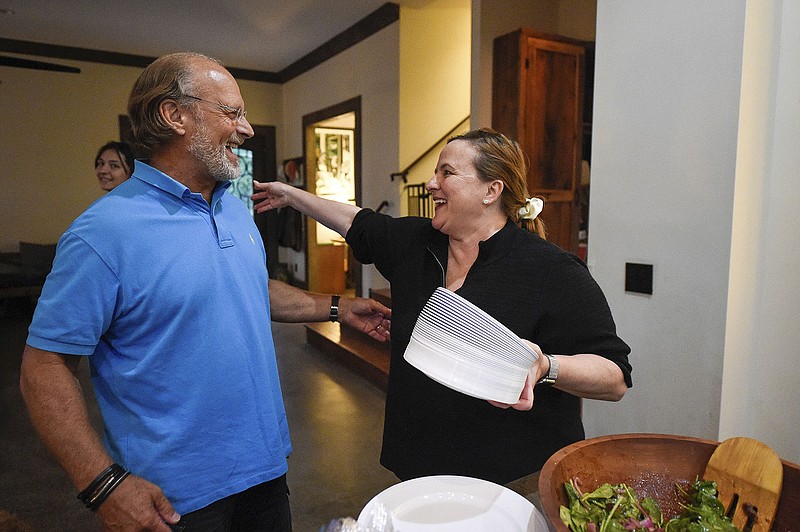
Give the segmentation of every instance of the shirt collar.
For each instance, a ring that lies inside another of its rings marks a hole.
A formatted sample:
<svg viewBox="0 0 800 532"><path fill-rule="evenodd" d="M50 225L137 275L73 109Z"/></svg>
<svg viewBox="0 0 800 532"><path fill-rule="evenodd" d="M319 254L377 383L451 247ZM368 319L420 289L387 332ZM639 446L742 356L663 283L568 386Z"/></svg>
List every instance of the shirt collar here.
<svg viewBox="0 0 800 532"><path fill-rule="evenodd" d="M134 171L132 177L137 178L142 181L162 190L179 198L192 194L192 191L187 187L169 176L146 163L142 160L136 159L134 163ZM226 190L232 184L229 180L223 182L219 182L215 188L214 197L219 197L218 194Z"/></svg>
<svg viewBox="0 0 800 532"><path fill-rule="evenodd" d="M481 261L500 253L510 245L518 228L514 222L508 219L504 226L486 240L479 243L479 254L476 262ZM433 229L428 246L431 251L446 265L446 261L448 254L449 237L445 234L437 230Z"/></svg>
<svg viewBox="0 0 800 532"><path fill-rule="evenodd" d="M505 225L488 239L479 243L479 258L484 255L490 255L500 250L507 248L507 244L510 243L515 233L515 229L518 229L515 223L508 219Z"/></svg>

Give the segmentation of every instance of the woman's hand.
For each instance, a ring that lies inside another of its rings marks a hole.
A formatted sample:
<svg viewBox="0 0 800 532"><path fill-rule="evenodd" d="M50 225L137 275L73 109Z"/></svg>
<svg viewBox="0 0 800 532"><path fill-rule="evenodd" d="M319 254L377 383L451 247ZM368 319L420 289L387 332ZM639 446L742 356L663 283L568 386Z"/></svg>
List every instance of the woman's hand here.
<svg viewBox="0 0 800 532"><path fill-rule="evenodd" d="M546 374L548 370L548 363L542 352L540 347L536 344L527 340L523 339L521 340L538 355L536 362L530 367L519 399L516 403L512 404L502 403L490 400L489 403L496 407L506 409L510 407L516 410L525 411L531 410L533 406L534 398L533 388L540 378Z"/></svg>
<svg viewBox="0 0 800 532"><path fill-rule="evenodd" d="M254 207L255 211L259 213L274 209L289 206L290 202L287 192L290 192L294 187L281 182L275 181L262 183L254 180L254 187L258 191L251 195L251 199L255 202Z"/></svg>
<svg viewBox="0 0 800 532"><path fill-rule="evenodd" d="M533 366L528 372L520 397L517 403L511 404L504 403L488 400L489 403L496 407L506 409L510 407L516 410L527 411L532 409L534 400L533 387L536 381L534 372L535 370Z"/></svg>

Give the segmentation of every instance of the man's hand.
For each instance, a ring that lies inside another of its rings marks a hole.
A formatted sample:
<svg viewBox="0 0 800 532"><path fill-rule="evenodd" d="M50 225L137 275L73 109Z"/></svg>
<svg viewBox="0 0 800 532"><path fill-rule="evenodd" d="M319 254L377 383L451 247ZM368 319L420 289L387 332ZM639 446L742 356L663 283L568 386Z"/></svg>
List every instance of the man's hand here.
<svg viewBox="0 0 800 532"><path fill-rule="evenodd" d="M374 300L365 298L348 298L342 297L339 303L339 322L364 333L379 341L384 342L390 340L391 318L391 309Z"/></svg>
<svg viewBox="0 0 800 532"><path fill-rule="evenodd" d="M141 531L170 532L170 525L177 524L181 517L174 509L158 486L131 474L121 482L118 486L100 506L97 512L101 520L103 531Z"/></svg>

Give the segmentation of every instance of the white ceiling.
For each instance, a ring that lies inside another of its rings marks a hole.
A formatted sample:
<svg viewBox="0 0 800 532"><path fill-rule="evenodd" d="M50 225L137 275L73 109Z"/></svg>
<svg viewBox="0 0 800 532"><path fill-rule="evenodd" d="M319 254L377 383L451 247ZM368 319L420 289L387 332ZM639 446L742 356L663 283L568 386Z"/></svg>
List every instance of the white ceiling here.
<svg viewBox="0 0 800 532"><path fill-rule="evenodd" d="M0 0L0 37L11 39L153 57L176 51L195 51L217 58L227 66L270 72L279 72L381 7L388 0L237 0L226 2L210 0ZM424 4L425 0L412 0L408 3Z"/></svg>

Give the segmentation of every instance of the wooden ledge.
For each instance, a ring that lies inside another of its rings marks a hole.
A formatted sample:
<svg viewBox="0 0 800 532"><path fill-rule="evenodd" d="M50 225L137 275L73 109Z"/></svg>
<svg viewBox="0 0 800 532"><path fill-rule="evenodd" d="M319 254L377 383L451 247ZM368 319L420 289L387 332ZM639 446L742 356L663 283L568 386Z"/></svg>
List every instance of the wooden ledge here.
<svg viewBox="0 0 800 532"><path fill-rule="evenodd" d="M328 322L306 324L306 336L308 343L328 355L338 360L341 364L364 377L384 391L387 387L390 358L390 344L379 342L364 334L338 323Z"/></svg>

